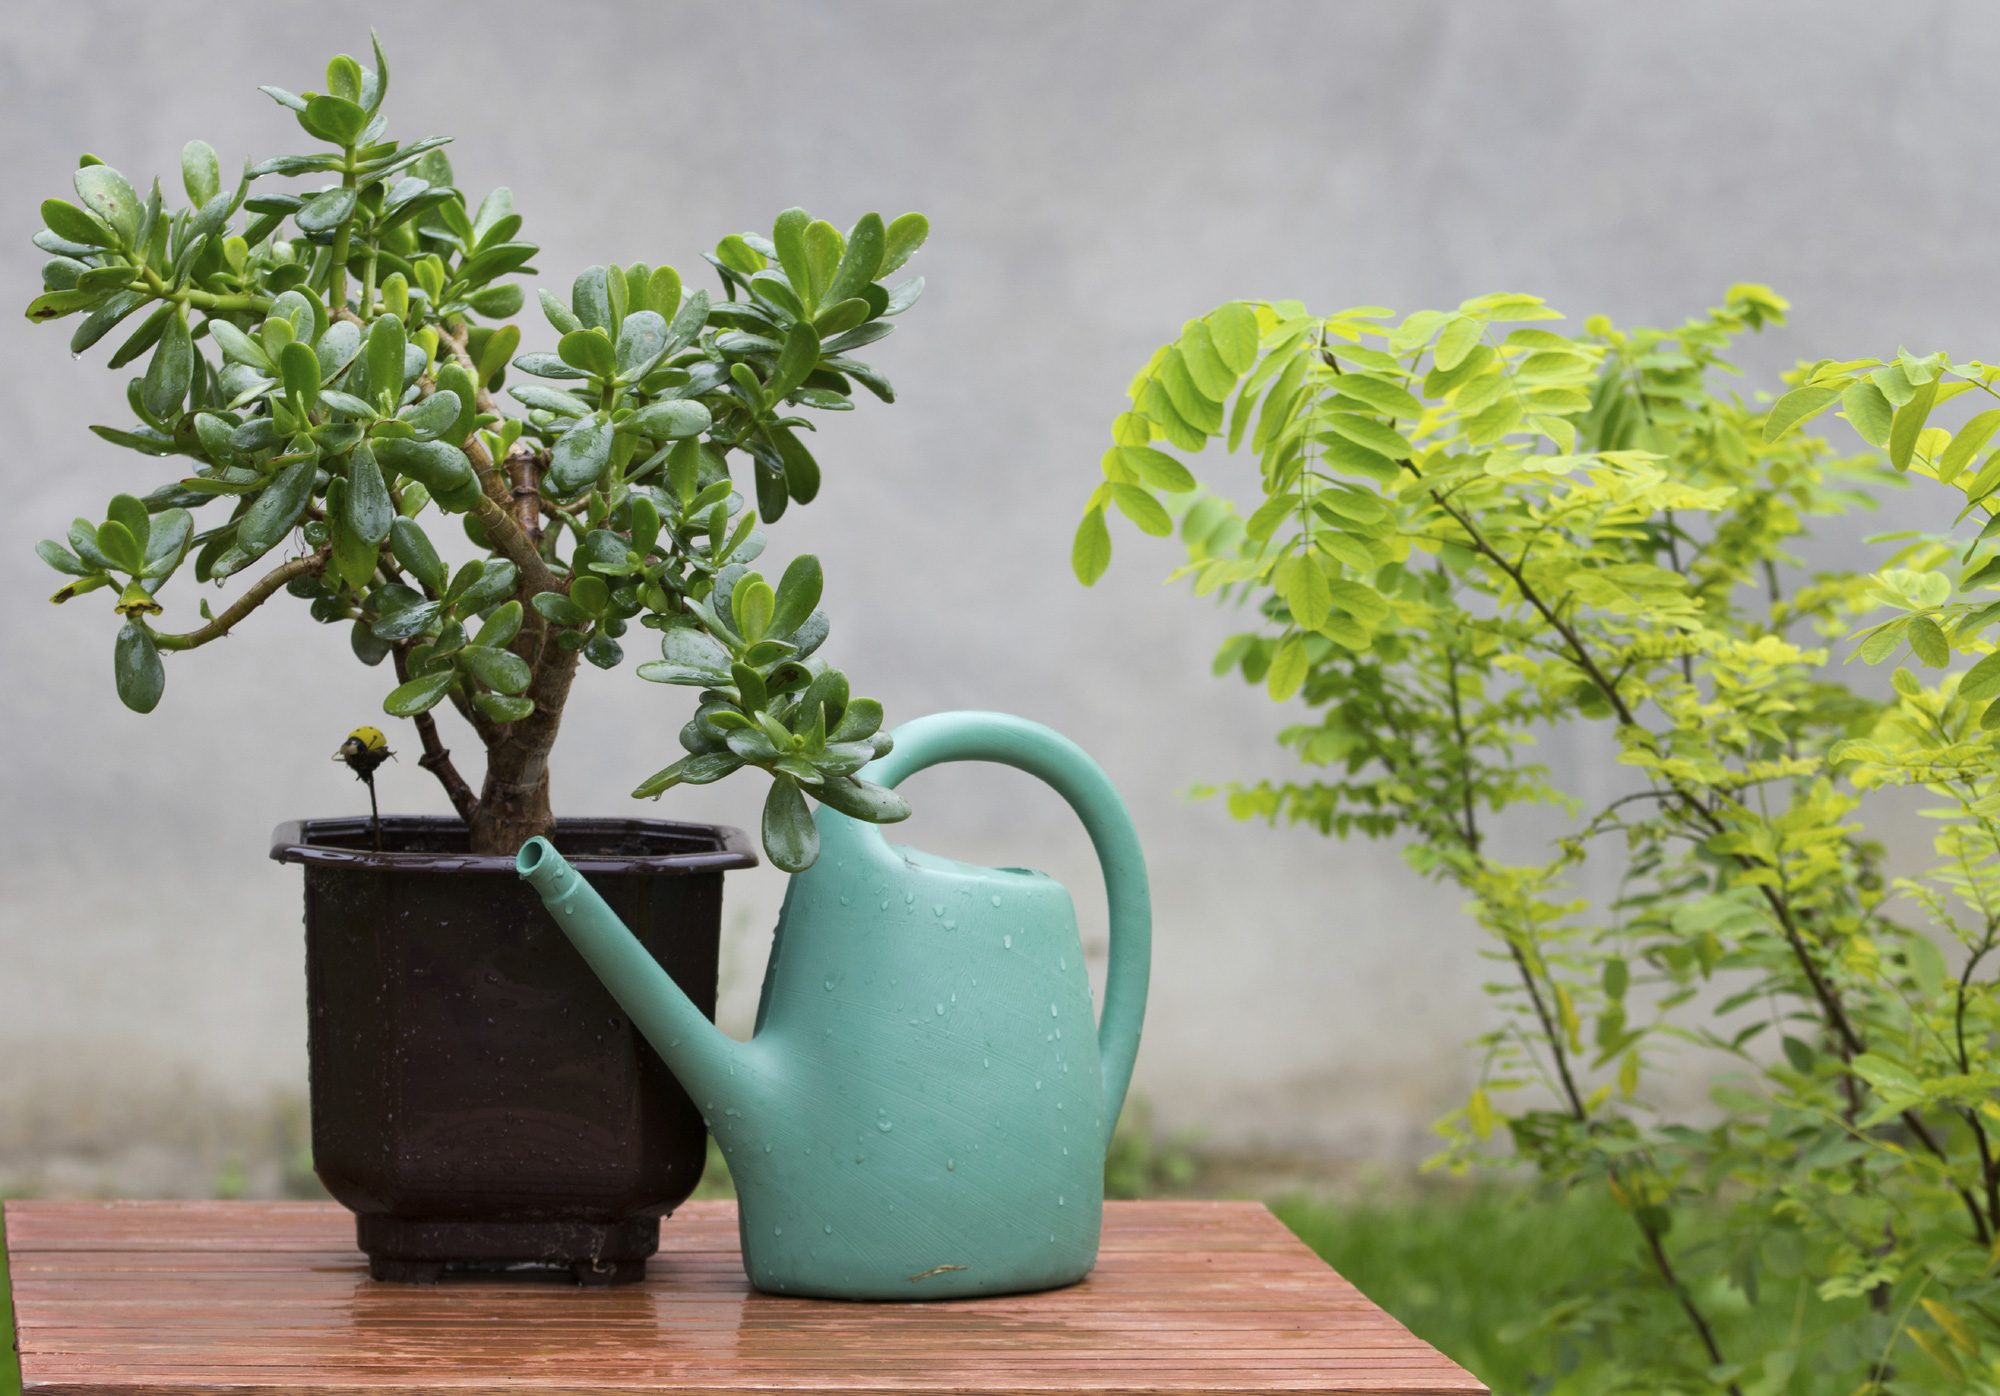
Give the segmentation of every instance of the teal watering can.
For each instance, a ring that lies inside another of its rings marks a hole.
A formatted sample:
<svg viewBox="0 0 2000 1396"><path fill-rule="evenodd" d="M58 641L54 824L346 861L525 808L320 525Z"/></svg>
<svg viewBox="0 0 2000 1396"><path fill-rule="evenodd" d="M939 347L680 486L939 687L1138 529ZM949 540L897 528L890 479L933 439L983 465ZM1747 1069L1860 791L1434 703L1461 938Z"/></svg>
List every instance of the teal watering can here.
<svg viewBox="0 0 2000 1396"><path fill-rule="evenodd" d="M1096 1024L1072 900L1062 885L1036 871L972 866L887 844L877 827L819 807L820 859L791 881L780 913L752 1039L740 1044L714 1028L546 839L529 840L517 862L573 943L694 1098L727 1158L739 1193L742 1254L750 1282L769 1293L886 1300L955 1298L1052 1288L1079 1280L1094 1266L1101 1227L1103 1156L1130 1081L1148 991L1151 904L1141 851L1129 816L1107 776L1078 746L1041 725L1001 714L955 711L899 727L892 752L866 768L866 779L888 787L938 762L974 760L1009 764L1045 780L1073 806L1096 846L1109 899L1110 957L1103 1015Z"/></svg>

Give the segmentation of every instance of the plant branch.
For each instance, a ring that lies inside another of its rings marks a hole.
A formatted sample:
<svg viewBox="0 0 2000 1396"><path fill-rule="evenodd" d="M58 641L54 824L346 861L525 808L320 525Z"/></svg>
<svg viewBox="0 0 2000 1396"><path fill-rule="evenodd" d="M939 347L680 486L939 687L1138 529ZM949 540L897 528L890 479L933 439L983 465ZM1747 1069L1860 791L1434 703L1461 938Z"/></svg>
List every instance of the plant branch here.
<svg viewBox="0 0 2000 1396"><path fill-rule="evenodd" d="M439 781L462 821L469 825L473 822L478 802L470 788L452 764L449 750L443 746L432 712L426 710L413 718L424 752L418 763L420 767L431 772ZM410 645L406 642L396 646L393 651L395 670L399 684L408 682L407 656Z"/></svg>
<svg viewBox="0 0 2000 1396"><path fill-rule="evenodd" d="M164 650L185 650L199 647L229 634L232 628L287 584L300 577L321 575L328 563L331 548L322 547L313 553L287 562L269 572L210 623L194 631L177 634L154 634L156 648Z"/></svg>
<svg viewBox="0 0 2000 1396"><path fill-rule="evenodd" d="M1674 1270L1657 1232L1638 1218L1635 1212L1635 1219L1645 1237L1652 1259L1697 1332L1713 1365L1721 1366L1724 1359L1710 1326ZM1732 1380L1727 1387L1733 1396L1740 1396L1738 1385Z"/></svg>

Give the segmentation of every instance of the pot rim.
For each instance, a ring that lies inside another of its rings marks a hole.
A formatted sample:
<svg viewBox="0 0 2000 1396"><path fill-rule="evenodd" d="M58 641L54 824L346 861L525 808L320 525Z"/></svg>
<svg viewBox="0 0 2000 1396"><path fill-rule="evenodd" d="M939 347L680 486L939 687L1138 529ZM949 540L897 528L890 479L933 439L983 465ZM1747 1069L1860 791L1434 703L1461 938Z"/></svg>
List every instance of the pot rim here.
<svg viewBox="0 0 2000 1396"><path fill-rule="evenodd" d="M760 862L744 832L731 826L647 819L578 817L557 819L557 846L569 837L645 834L674 836L707 844L692 851L657 855L618 855L565 850L566 859L581 872L592 874L683 874L752 868ZM335 847L315 840L334 836L365 837L372 823L366 815L282 822L273 829L268 857L277 862L363 871L488 872L516 873L515 857L444 852L378 852L364 848ZM455 816L389 816L381 818L383 829L422 830L464 828Z"/></svg>

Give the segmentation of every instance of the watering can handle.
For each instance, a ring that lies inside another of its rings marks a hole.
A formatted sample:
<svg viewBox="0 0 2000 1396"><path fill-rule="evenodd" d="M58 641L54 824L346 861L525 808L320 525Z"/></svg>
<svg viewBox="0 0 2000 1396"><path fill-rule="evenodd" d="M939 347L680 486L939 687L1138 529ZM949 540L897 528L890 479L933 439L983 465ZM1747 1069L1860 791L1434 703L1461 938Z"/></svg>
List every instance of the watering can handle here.
<svg viewBox="0 0 2000 1396"><path fill-rule="evenodd" d="M1034 775L1055 789L1077 813L1096 848L1105 881L1109 908L1110 948L1105 995L1098 1031L1103 1086L1105 1143L1115 1127L1131 1079L1148 994L1151 921L1149 884L1139 840L1126 808L1107 775L1080 747L1051 729L1019 717L992 712L957 711L916 718L893 731L894 749L860 773L869 781L888 787L929 766L956 761L985 761L1009 765Z"/></svg>

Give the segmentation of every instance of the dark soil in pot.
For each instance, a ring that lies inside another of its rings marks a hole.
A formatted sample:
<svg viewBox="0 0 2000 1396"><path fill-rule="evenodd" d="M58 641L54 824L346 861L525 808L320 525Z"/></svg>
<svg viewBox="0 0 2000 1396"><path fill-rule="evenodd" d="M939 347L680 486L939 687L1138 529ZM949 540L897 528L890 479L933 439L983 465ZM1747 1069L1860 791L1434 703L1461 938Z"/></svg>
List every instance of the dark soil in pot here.
<svg viewBox="0 0 2000 1396"><path fill-rule="evenodd" d="M304 864L313 1166L330 1193L357 1214L359 1241L375 1278L427 1282L453 1270L569 1270L584 1284L637 1280L658 1244L658 1223L694 1190L705 1164L705 1132L698 1111L515 872L512 858L468 855L465 826L451 818L384 817L379 854L366 817L283 824L273 834L272 858ZM560 820L553 840L695 1002L713 1017L724 870L757 863L740 830L648 820Z"/></svg>

